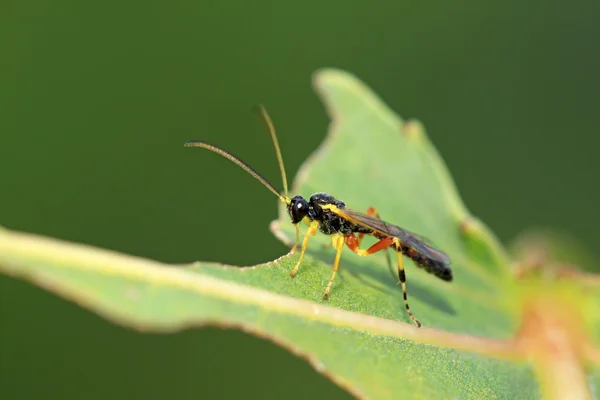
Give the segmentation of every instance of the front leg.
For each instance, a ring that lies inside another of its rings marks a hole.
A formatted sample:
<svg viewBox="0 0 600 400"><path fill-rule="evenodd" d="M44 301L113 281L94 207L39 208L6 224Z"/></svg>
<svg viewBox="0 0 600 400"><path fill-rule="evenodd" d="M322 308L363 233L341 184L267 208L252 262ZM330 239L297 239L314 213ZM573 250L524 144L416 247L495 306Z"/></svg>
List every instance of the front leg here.
<svg viewBox="0 0 600 400"><path fill-rule="evenodd" d="M300 256L293 270L291 271L290 276L293 278L297 273L304 256L306 250L309 237L315 235L317 231L319 224L317 221L312 221L310 225L305 236L302 244Z"/></svg>

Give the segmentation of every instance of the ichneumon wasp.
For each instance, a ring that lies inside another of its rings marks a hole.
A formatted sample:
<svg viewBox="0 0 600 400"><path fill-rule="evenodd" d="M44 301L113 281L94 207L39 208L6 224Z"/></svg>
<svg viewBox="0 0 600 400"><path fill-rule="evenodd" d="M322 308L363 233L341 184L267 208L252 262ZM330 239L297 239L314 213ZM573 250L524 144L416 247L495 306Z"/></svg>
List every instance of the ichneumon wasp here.
<svg viewBox="0 0 600 400"><path fill-rule="evenodd" d="M201 141L190 141L185 144L186 147L201 147L221 155L239 166L259 181L285 204L290 218L296 230L296 242L291 252L295 252L300 242L300 223L304 221L309 226L302 242L300 256L289 276L295 277L302 262L307 246L309 237L315 235L317 231L332 236L332 243L336 251L332 274L323 297L327 300L339 266L340 258L344 244L351 250L361 256L366 256L382 250L391 248L396 251L398 276L402 287L404 303L408 314L418 327L423 326L414 316L409 306L407 296L406 276L403 261L403 255L407 256L419 267L445 281L452 281L453 277L450 267L450 259L445 253L425 243L424 238L407 230L383 221L375 208L371 208L365 213L356 212L347 208L345 203L326 193L314 193L307 202L302 196L289 197L286 174L278 141L272 121L263 106L258 106L258 112L265 123L270 134L280 169L284 190L282 194L268 181L248 165L225 150ZM375 237L378 241L367 249L360 249L360 243L365 234Z"/></svg>

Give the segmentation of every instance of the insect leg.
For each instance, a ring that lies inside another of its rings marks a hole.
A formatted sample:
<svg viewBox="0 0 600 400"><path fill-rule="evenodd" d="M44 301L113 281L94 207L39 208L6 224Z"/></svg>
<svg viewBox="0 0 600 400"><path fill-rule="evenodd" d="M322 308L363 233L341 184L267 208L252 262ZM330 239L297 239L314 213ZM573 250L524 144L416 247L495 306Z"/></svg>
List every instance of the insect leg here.
<svg viewBox="0 0 600 400"><path fill-rule="evenodd" d="M357 254L362 256L366 256L377 252L386 249L394 243L394 238L390 237L382 239L377 242L368 249L366 250L359 248L359 239L353 234L349 234L344 236L345 242L350 249Z"/></svg>
<svg viewBox="0 0 600 400"><path fill-rule="evenodd" d="M390 254L389 249L385 251L386 261L388 265L388 269L395 278L395 273L394 273ZM380 214L379 214L378 210L374 207L369 207L367 211L366 210L366 215L371 216L375 216L376 218L381 220ZM361 232L358 236L358 244L360 247L360 245L365 234Z"/></svg>
<svg viewBox="0 0 600 400"><path fill-rule="evenodd" d="M414 316L409 306L407 296L406 276L403 263L402 253L400 249L400 244L397 238L390 237L382 239L366 250L359 249L359 241L353 233L349 235L345 235L345 241L347 246L354 252L362 256L366 256L385 249L393 245L397 248L398 270L398 274L399 280L402 286L403 296L405 307L410 317L418 327L423 326Z"/></svg>
<svg viewBox="0 0 600 400"><path fill-rule="evenodd" d="M341 235L336 235L332 241L334 246L337 250L333 267L333 272L327 287L324 295L324 299L327 300L329 296L330 290L332 286L333 281L335 277L339 267L339 263L341 255L342 250L344 245L344 237Z"/></svg>
<svg viewBox="0 0 600 400"><path fill-rule="evenodd" d="M415 317L412 312L409 306L407 296L407 290L405 269L404 269L402 252L400 250L400 244L398 240L394 238L394 242L396 245L397 250L398 268L398 274L399 280L402 286L404 304L408 314L418 327L421 327L422 325Z"/></svg>
<svg viewBox="0 0 600 400"><path fill-rule="evenodd" d="M293 270L291 271L290 276L293 278L296 274L299 268L304 256L307 246L309 236L314 236L316 233L319 223L316 221L312 221L314 222L311 222L303 241L301 249L301 251L299 259L296 264Z"/></svg>

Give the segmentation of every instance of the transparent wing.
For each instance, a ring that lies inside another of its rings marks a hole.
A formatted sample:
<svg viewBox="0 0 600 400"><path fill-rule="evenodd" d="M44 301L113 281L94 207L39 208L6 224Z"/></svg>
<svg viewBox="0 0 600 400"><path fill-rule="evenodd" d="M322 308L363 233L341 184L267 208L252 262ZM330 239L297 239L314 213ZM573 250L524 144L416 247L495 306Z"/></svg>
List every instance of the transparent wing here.
<svg viewBox="0 0 600 400"><path fill-rule="evenodd" d="M357 212L346 208L342 209L337 208L330 210L338 215L355 223L380 232L386 235L398 238L404 245L417 251L432 259L436 260L445 264L450 264L451 260L445 253L425 243L427 239L421 236L407 230L374 217L369 216L363 213Z"/></svg>

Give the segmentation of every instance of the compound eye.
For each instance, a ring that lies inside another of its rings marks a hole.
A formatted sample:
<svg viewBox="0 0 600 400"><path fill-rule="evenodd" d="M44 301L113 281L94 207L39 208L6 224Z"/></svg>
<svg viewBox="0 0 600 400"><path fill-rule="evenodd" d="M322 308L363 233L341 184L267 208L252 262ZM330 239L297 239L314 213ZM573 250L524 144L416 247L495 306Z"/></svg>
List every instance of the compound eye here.
<svg viewBox="0 0 600 400"><path fill-rule="evenodd" d="M308 211L308 205L306 201L302 198L293 198L289 208L290 215L294 224L298 223L307 215Z"/></svg>

